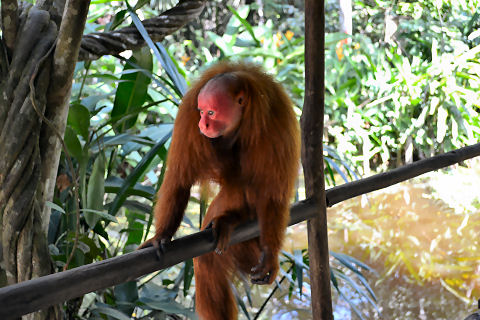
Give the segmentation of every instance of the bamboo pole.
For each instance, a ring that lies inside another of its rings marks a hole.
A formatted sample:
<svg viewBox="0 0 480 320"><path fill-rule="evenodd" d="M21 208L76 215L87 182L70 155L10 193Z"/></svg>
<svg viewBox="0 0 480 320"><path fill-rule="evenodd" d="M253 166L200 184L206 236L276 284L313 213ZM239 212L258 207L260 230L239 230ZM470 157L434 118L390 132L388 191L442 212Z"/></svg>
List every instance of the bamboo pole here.
<svg viewBox="0 0 480 320"><path fill-rule="evenodd" d="M304 171L306 196L314 201L316 205L316 216L308 221L308 247L310 266L311 304L313 320L333 320L330 278L329 257L325 192L323 149L324 96L325 86L325 29L324 0L305 0L305 97L303 111L301 119L302 135L302 163Z"/></svg>

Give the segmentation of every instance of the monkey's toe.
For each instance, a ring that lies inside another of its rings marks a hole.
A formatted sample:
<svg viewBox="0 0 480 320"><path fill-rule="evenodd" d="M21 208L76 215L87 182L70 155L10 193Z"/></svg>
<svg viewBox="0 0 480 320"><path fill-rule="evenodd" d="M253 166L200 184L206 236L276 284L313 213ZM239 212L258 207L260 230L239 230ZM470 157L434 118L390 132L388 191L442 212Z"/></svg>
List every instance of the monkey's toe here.
<svg viewBox="0 0 480 320"><path fill-rule="evenodd" d="M251 283L254 284L258 284L260 285L265 284L269 284L270 282L271 275L270 272L265 273L267 274L262 273L258 273L254 274L251 275Z"/></svg>
<svg viewBox="0 0 480 320"><path fill-rule="evenodd" d="M155 249L156 254L159 259L164 255L166 251L166 246L171 241L166 239L162 239L158 240L157 238L152 238L141 244L137 249L138 250L150 247L154 247L156 250Z"/></svg>

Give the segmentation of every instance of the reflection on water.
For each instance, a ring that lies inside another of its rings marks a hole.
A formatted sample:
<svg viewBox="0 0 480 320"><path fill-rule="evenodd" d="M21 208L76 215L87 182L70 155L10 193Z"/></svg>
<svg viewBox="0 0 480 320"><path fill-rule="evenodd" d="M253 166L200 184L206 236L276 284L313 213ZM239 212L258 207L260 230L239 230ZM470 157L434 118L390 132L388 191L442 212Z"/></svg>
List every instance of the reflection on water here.
<svg viewBox="0 0 480 320"><path fill-rule="evenodd" d="M459 168L446 172L429 174L420 178L341 203L328 211L329 231L329 245L331 250L348 254L366 263L378 272L378 276L371 274L366 275L377 297L382 317L378 316L366 303L360 302L359 307L370 319L405 319L409 320L444 319L463 319L476 308L476 301L480 295L480 167L476 169ZM309 310L310 304L308 295L300 298L298 292L293 292L289 299L289 290L285 289L277 295L262 319L310 319ZM284 246L287 251L307 247L305 223L290 227L288 240ZM348 304L334 296L335 319L356 319L351 313ZM261 300L270 289L261 289L255 296ZM347 294L358 301L359 299L347 290Z"/></svg>

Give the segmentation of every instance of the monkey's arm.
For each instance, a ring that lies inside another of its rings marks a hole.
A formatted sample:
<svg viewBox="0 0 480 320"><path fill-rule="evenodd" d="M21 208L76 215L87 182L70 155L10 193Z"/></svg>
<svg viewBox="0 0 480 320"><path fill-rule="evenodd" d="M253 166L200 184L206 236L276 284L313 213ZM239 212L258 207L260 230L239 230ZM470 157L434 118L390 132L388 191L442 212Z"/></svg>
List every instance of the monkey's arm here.
<svg viewBox="0 0 480 320"><path fill-rule="evenodd" d="M185 209L189 201L191 184L179 184L174 172L169 172L168 169L163 182L158 194L158 198L154 210L156 232L154 237L143 243L139 248L153 246L162 251L162 243L170 241L176 231L179 227L183 218Z"/></svg>
<svg viewBox="0 0 480 320"><path fill-rule="evenodd" d="M260 248L262 251L258 265L252 267L251 280L253 284L269 284L273 282L279 269L278 255L284 238L286 228L288 223L289 215L288 204L272 199L265 199L260 201L257 207L257 215L260 228Z"/></svg>

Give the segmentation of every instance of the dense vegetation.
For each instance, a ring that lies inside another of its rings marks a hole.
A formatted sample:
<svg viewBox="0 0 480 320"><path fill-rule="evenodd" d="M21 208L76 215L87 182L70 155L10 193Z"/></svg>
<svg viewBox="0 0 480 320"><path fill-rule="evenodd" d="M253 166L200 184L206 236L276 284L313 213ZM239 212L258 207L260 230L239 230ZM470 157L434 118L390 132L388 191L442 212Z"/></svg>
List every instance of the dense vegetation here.
<svg viewBox="0 0 480 320"><path fill-rule="evenodd" d="M210 1L199 19L164 41L126 55L78 63L65 136L68 153L62 156L49 230L50 251L59 270L66 265L75 237L79 245L67 267L72 268L134 250L152 231L151 208L155 193L162 180L170 135L178 104L190 81L207 65L221 59L248 59L261 64L287 87L299 116L303 105L304 83L303 1L285 1L263 0L251 5L238 5L238 1ZM347 181L374 171L386 170L408 162L478 142L480 135L480 3L476 0L377 1L353 2L353 33L348 43L338 43L347 36L338 32L338 5L336 1L327 2L326 79L326 166L328 183L336 184L339 177ZM70 301L66 307L67 312L84 318L101 315L119 319L149 315L161 318L167 314L181 314L191 317L194 294L192 261L104 291L89 294L77 301ZM92 1L87 31L111 30L136 21L137 17L147 18L162 13L167 1L139 1L134 10L123 2ZM375 297L361 272L370 268L351 257L332 252L332 284L360 317L363 313L355 307L356 301L344 295L343 286L375 307ZM305 250L295 250L282 256L283 278L288 283L289 295L305 301L308 297L308 285L304 279L309 260ZM205 212L206 200L198 193L194 193L179 235L197 231L200 216ZM250 307L250 287L239 293L239 302L246 317L262 310L261 306ZM81 217L78 228L72 189L72 177L78 177L80 189ZM73 160L74 173L68 163L69 157ZM146 31L137 23L140 33Z"/></svg>

